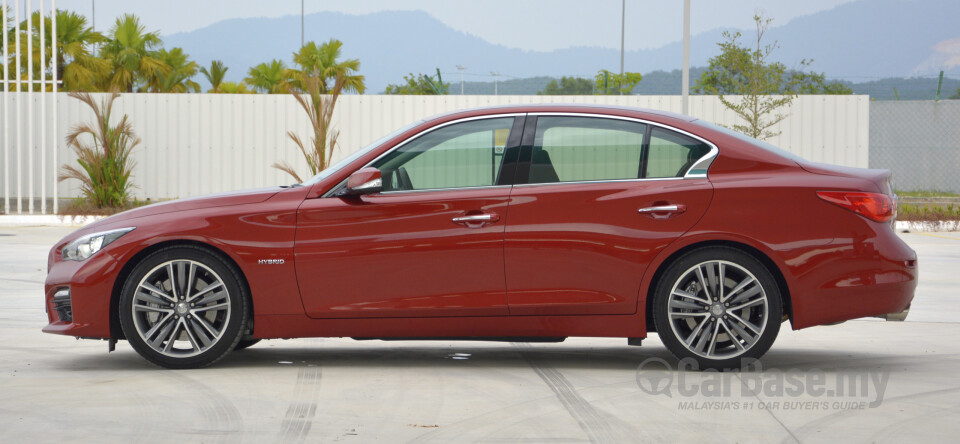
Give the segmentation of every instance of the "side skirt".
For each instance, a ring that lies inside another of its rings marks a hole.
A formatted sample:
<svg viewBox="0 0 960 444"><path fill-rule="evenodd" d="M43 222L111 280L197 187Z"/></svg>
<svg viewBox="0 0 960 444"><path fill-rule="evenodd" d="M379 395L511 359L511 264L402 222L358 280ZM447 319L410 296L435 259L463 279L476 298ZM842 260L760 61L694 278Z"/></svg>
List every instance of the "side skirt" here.
<svg viewBox="0 0 960 444"><path fill-rule="evenodd" d="M484 338L495 339L509 337L538 338L558 338L571 336L592 337L614 337L643 338L647 337L642 315L623 315L545 316L436 317L420 318L313 319L303 315L256 315L253 337L262 339L281 338L323 337L382 338L399 339L448 338Z"/></svg>

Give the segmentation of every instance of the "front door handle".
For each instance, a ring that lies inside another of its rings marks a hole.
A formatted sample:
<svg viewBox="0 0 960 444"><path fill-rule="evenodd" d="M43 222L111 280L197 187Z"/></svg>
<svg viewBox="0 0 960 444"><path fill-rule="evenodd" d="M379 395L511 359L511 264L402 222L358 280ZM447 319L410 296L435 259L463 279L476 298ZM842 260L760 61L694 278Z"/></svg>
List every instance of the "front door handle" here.
<svg viewBox="0 0 960 444"><path fill-rule="evenodd" d="M484 213L480 214L473 214L462 216L452 218L453 223L463 224L471 228L479 228L488 223L499 221L499 215L492 213Z"/></svg>
<svg viewBox="0 0 960 444"><path fill-rule="evenodd" d="M674 214L679 214L686 211L686 206L682 204L667 204L665 205L656 205L638 209L639 214L646 214L658 219L663 218L667 218Z"/></svg>

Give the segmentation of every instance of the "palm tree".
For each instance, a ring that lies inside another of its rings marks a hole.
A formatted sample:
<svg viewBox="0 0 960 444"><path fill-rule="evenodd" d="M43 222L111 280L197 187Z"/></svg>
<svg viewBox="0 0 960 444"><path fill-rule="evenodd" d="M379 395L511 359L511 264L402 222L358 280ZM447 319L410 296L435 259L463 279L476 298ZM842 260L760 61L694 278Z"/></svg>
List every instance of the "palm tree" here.
<svg viewBox="0 0 960 444"><path fill-rule="evenodd" d="M275 59L267 63L262 63L250 69L244 81L246 83L256 90L270 94L276 94L285 93L291 73L283 61Z"/></svg>
<svg viewBox="0 0 960 444"><path fill-rule="evenodd" d="M219 85L219 93L228 94L252 94L256 92L249 90L244 83L230 82L224 82Z"/></svg>
<svg viewBox="0 0 960 444"><path fill-rule="evenodd" d="M101 56L111 62L111 72L105 83L105 89L117 88L123 91L133 92L135 86L147 83L149 78L164 74L169 74L171 69L157 57L156 49L160 47L162 43L158 32L146 32L146 28L135 15L126 14L117 19L109 34L109 39L101 50Z"/></svg>
<svg viewBox="0 0 960 444"><path fill-rule="evenodd" d="M212 87L208 92L213 93L219 93L219 90L228 69L221 60L213 60L209 70L205 67L200 67L199 72L204 75Z"/></svg>
<svg viewBox="0 0 960 444"><path fill-rule="evenodd" d="M70 91L94 90L104 77L109 74L110 68L109 62L94 55L91 50L93 45L107 41L105 37L88 25L85 17L71 11L59 10L57 14L57 78L63 81L63 90ZM52 30L49 24L45 35L51 36Z"/></svg>
<svg viewBox="0 0 960 444"><path fill-rule="evenodd" d="M61 11L58 15L58 48L57 55L58 71L57 75L58 79L63 79L63 74L68 68L68 62L72 64L77 63L69 71L81 71L70 73L79 76L92 76L91 71L102 71L104 64L99 62L88 51L87 46L104 39L99 33L92 33L88 27L86 32L76 32L78 28L78 22L81 26L86 23L82 16L68 15L66 11ZM52 21L47 17L41 18L39 11L34 11L30 17L32 33L30 40L32 48L33 75L34 79L41 79L41 71L44 67L49 65L54 53L51 48L52 40ZM10 31L8 51L13 54L19 51L22 59L20 77L26 80L28 63L25 59L28 52L27 21L25 20ZM16 48L15 33L20 32L20 48ZM15 67L12 63L9 68L11 77L16 76ZM41 61L41 48L45 48L46 60ZM41 41L41 26L45 39Z"/></svg>
<svg viewBox="0 0 960 444"><path fill-rule="evenodd" d="M198 73L198 67L197 63L188 59L188 55L184 53L181 48L176 47L170 50L162 49L156 53L156 57L160 60L169 68L169 72L157 72L156 76L151 76L148 80L148 85L151 92L177 93L196 92L200 92L200 85L191 79Z"/></svg>
<svg viewBox="0 0 960 444"><path fill-rule="evenodd" d="M57 18L58 47L56 52L57 58L57 79L66 81L64 90L91 89L96 78L104 73L107 64L90 54L89 47L95 43L103 41L103 36L86 26L85 18L68 11L58 11ZM49 17L41 17L38 10L30 16L32 32L31 38L33 62L33 77L38 80L42 78L41 73L42 68L49 65L54 53L52 49L52 22ZM12 54L16 52L15 33L21 32L19 52L24 59L27 52L27 21L23 20L15 29L10 31L8 51ZM20 75L24 80L27 76L27 62L23 59ZM10 67L10 77L16 76L15 67L11 62ZM46 60L41 61L41 47L45 47ZM45 39L41 40L41 25ZM52 75L48 71L47 78Z"/></svg>
<svg viewBox="0 0 960 444"><path fill-rule="evenodd" d="M306 90L303 84L304 75L309 77L315 72L319 73L320 82L319 86L321 94L329 94L330 81L334 81L339 76L344 76L344 91L353 92L362 94L365 90L365 76L354 74L359 70L360 64L358 59L339 60L343 43L337 39L332 39L327 42L319 45L312 41L305 44L298 52L294 53L294 62L299 66L301 75L294 76L293 86L302 91Z"/></svg>

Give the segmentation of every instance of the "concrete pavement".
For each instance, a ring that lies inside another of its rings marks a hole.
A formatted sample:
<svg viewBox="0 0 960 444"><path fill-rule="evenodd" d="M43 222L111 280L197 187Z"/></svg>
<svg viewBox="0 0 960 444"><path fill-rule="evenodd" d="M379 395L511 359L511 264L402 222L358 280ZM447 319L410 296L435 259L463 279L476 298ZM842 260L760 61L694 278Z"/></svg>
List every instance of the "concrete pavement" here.
<svg viewBox="0 0 960 444"><path fill-rule="evenodd" d="M641 347L628 347L624 339L573 338L561 344L458 342L359 342L348 339L305 339L263 342L203 370L175 371L159 369L139 357L124 341L108 355L106 342L80 341L39 332L46 320L41 301L46 251L69 228L0 228L0 419L0 442L96 441L101 442L240 442L367 441L622 442L626 441L817 442L841 440L854 442L953 441L960 432L960 312L956 299L960 258L960 233L902 234L920 257L921 282L908 322L856 321L798 331L784 330L761 364L766 371L755 378L750 393L741 390L753 374L730 374L725 382L717 373L664 371L656 363L678 364L653 334Z"/></svg>

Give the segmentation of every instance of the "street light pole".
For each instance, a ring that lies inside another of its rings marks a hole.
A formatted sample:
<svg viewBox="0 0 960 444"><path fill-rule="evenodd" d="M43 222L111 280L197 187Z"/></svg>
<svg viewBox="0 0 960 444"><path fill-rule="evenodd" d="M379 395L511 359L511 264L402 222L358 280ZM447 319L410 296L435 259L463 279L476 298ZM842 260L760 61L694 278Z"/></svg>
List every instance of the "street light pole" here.
<svg viewBox="0 0 960 444"><path fill-rule="evenodd" d="M690 51L690 0L684 0L683 34L683 51L682 74L682 114L689 115L689 85Z"/></svg>
<svg viewBox="0 0 960 444"><path fill-rule="evenodd" d="M627 24L627 0L622 0L620 4L620 78L623 82L623 47L624 37L626 36ZM616 86L620 91L620 95L623 96L623 88L620 88L620 84Z"/></svg>
<svg viewBox="0 0 960 444"><path fill-rule="evenodd" d="M305 27L304 23L305 19L305 8L304 4L305 0L301 0L301 48L303 47L305 42L304 41Z"/></svg>
<svg viewBox="0 0 960 444"><path fill-rule="evenodd" d="M461 65L457 65L457 68L460 73L461 81L461 95L464 95L464 72L467 68L466 67Z"/></svg>
<svg viewBox="0 0 960 444"><path fill-rule="evenodd" d="M498 72L491 72L490 74L494 77L495 81L495 96L498 95L498 78L500 75L500 73Z"/></svg>

